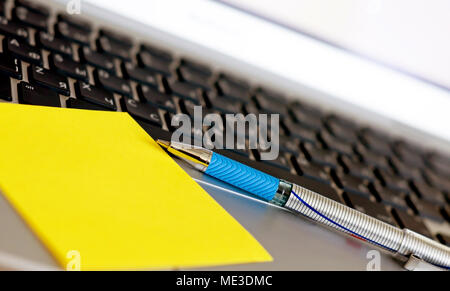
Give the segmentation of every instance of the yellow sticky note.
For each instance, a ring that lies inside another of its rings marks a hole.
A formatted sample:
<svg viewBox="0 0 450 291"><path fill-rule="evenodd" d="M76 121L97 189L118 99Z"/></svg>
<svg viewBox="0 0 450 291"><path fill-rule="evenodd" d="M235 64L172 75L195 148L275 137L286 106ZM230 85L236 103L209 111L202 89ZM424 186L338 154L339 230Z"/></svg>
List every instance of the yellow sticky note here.
<svg viewBox="0 0 450 291"><path fill-rule="evenodd" d="M153 269L167 269L270 261L271 257L259 243L176 164L126 113L89 111L8 104L0 104L0 188L8 200L50 251L63 268L77 268L78 264L82 270Z"/></svg>

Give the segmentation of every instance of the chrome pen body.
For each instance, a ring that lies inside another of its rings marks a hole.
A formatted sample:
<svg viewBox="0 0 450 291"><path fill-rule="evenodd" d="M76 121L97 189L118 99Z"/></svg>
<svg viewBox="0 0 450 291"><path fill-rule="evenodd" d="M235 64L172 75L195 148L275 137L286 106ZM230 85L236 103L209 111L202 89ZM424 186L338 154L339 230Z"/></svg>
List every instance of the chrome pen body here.
<svg viewBox="0 0 450 291"><path fill-rule="evenodd" d="M369 216L321 195L302 186L281 180L220 155L209 150L179 143L174 143L163 141L158 141L159 144L172 154L184 160L197 169L224 182L246 191L264 200L303 215L319 223L376 246L394 255L407 257L415 256L435 266L446 269L450 269L450 248L440 244L426 237L407 229L401 229Z"/></svg>

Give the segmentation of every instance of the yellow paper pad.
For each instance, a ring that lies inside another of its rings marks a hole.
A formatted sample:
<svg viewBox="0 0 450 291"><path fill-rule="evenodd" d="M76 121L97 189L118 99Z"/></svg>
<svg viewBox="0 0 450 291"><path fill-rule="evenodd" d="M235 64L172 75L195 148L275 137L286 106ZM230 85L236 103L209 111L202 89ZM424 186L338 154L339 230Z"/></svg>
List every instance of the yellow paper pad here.
<svg viewBox="0 0 450 291"><path fill-rule="evenodd" d="M154 269L167 269L270 261L271 257L255 239L178 166L126 113L102 112L8 104L0 104L0 189L12 205L46 246L63 268L73 259L71 251L80 253L81 270Z"/></svg>

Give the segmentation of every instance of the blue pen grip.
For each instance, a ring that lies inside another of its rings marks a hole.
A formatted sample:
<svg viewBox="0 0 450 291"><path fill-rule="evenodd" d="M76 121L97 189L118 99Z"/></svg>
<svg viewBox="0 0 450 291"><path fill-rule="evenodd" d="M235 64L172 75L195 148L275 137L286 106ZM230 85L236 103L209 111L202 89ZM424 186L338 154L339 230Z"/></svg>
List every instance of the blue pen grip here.
<svg viewBox="0 0 450 291"><path fill-rule="evenodd" d="M213 154L211 161L205 173L234 186L244 190L261 198L267 201L271 201L274 197L278 189L279 184L279 180L271 176L230 159L218 154L214 153Z"/></svg>

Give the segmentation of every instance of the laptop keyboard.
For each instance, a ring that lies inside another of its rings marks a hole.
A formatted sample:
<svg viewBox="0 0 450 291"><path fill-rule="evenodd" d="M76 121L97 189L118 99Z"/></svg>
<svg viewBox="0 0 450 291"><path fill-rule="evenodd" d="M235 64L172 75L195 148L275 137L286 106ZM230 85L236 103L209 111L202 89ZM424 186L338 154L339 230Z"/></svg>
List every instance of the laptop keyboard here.
<svg viewBox="0 0 450 291"><path fill-rule="evenodd" d="M301 101L290 102L281 95L262 88L252 88L246 81L213 71L206 65L189 60L174 58L170 52L159 48L157 44L140 44L136 51L134 41L129 37L107 29L94 29L89 22L64 14L52 18L49 8L31 1L17 0L10 11L6 11L5 0L0 0L0 35L3 39L0 57L0 98L5 102L92 110L127 111L153 138L169 139L175 129L170 126L171 117L178 112L193 116L193 106L203 106L204 112L224 114L231 113L277 113L281 116L280 157L273 161L260 161L260 150L218 150L224 155L272 175L304 186L325 196L393 225L414 230L445 244L450 245L450 158L427 150L359 124L344 116L323 111ZM436 232L429 229L432 224L440 226ZM11 96L17 89L17 100Z"/></svg>

